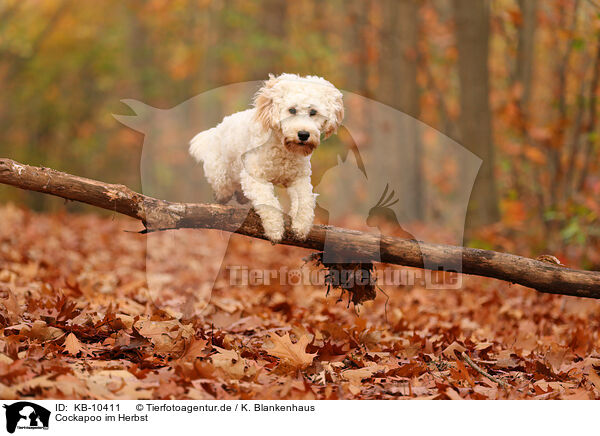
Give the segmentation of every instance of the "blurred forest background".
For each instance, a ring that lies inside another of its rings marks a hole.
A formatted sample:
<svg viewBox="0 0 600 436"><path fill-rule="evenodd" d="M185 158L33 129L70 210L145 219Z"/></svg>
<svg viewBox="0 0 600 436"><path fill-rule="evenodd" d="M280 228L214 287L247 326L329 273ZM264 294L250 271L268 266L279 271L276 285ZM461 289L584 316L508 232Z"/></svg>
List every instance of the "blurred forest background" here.
<svg viewBox="0 0 600 436"><path fill-rule="evenodd" d="M74 0L1 0L0 9L0 156L116 183L140 190L139 165L143 136L117 122L111 114L128 112L119 100L130 97L160 108L171 108L200 93L231 83L265 79L269 73L292 72L324 76L339 88L371 98L409 114L464 145L484 160L471 200L468 224L470 244L485 248L501 247L526 255L548 253L573 260L579 267L600 269L600 142L599 138L600 48L600 3L595 0L476 0L413 0L315 1L175 0L78 2ZM10 201L39 210L64 209L63 200L0 186L0 202ZM69 210L91 210L82 205L70 204Z"/></svg>

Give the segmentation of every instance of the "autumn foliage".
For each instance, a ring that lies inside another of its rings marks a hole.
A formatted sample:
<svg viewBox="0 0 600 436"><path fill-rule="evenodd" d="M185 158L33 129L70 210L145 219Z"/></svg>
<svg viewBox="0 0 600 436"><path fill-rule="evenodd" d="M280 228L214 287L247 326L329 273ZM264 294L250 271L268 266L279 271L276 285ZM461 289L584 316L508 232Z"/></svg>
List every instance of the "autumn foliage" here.
<svg viewBox="0 0 600 436"><path fill-rule="evenodd" d="M436 291L415 287L386 287L389 301L382 294L356 312L326 293L325 287L300 285L232 286L223 271L204 313L186 318L158 306L149 295L145 278L146 237L130 231L139 230L139 222L117 218L62 214L40 215L10 206L0 209L0 324L0 395L4 398L187 399L344 399L431 398L444 399L559 398L600 399L600 303L593 300L545 295L521 287L484 279L468 278L461 291ZM278 268L283 264L300 267L306 250L275 245L235 235L226 258L258 268ZM195 237L208 248L218 240L216 232L198 230ZM465 356L482 372L471 366Z"/></svg>

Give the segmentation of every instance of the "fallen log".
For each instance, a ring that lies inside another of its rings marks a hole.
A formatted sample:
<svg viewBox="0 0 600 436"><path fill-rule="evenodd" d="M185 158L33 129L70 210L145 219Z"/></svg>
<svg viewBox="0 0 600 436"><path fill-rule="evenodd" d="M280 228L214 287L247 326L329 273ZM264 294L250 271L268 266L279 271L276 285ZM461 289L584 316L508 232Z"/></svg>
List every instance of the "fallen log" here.
<svg viewBox="0 0 600 436"><path fill-rule="evenodd" d="M428 243L386 236L381 236L330 226L314 225L306 240L300 241L289 232L289 220L287 220L285 236L281 243L319 251L323 250L326 232L328 239L339 251L358 254L363 259L380 259L385 263L414 267L423 267L423 259L427 260L426 264L438 264L465 274L489 277L519 284L546 293L593 298L600 298L600 272L576 270L511 254L479 249ZM251 210L215 204L176 203L149 197L131 190L123 185L110 184L77 176L47 168L25 165L6 158L0 158L0 183L85 203L129 216L142 221L148 231L188 228L217 229L266 240L259 217Z"/></svg>

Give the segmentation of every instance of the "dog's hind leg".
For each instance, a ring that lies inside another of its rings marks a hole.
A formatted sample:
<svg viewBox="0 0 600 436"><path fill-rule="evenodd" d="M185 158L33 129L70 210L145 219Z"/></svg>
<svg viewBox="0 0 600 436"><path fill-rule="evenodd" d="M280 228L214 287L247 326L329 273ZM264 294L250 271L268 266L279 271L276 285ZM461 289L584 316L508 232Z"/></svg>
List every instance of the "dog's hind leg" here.
<svg viewBox="0 0 600 436"><path fill-rule="evenodd" d="M205 177L211 186L213 190L216 202L222 204L226 204L232 197L236 189L235 185L230 178L225 164L221 160L217 159L215 160L206 160L203 165Z"/></svg>
<svg viewBox="0 0 600 436"><path fill-rule="evenodd" d="M213 183L209 181L213 189L216 202L220 204L225 204L230 201L234 194L234 190L227 184L222 184L218 182Z"/></svg>
<svg viewBox="0 0 600 436"><path fill-rule="evenodd" d="M236 199L239 204L243 205L248 203L249 201L249 199L245 196L243 192L239 190L236 190L235 193Z"/></svg>
<svg viewBox="0 0 600 436"><path fill-rule="evenodd" d="M226 204L230 201L232 197L231 195L226 197L217 196L217 194L215 194L215 201L219 204L225 205Z"/></svg>
<svg viewBox="0 0 600 436"><path fill-rule="evenodd" d="M198 134L191 140L189 150L190 154L199 162L203 162L204 175L211 186L213 190L216 202L223 204L228 203L235 191L235 185L231 180L229 172L228 162L222 155L219 147L215 147L215 143L218 142L218 136L214 133L217 132L216 127Z"/></svg>

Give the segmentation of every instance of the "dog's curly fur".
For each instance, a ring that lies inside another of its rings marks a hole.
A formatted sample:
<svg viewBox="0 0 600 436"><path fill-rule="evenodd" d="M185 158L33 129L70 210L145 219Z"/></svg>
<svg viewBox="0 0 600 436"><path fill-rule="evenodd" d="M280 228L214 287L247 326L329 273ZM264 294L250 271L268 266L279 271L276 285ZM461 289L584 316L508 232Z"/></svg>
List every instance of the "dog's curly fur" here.
<svg viewBox="0 0 600 436"><path fill-rule="evenodd" d="M287 189L291 202L289 214L292 220L292 231L296 237L303 240L307 237L314 219L315 199L312 189L310 156L320 142L321 133L325 139L336 132L344 116L342 93L326 80L316 76L303 77L293 74L283 74L276 77L271 75L254 97L254 108L225 117L219 125L196 135L190 142L190 154L203 165L205 175L212 187L218 202L225 203L234 195L250 200L261 219L266 236L274 243L281 241L284 233L283 211L274 191L274 185L282 185Z"/></svg>

